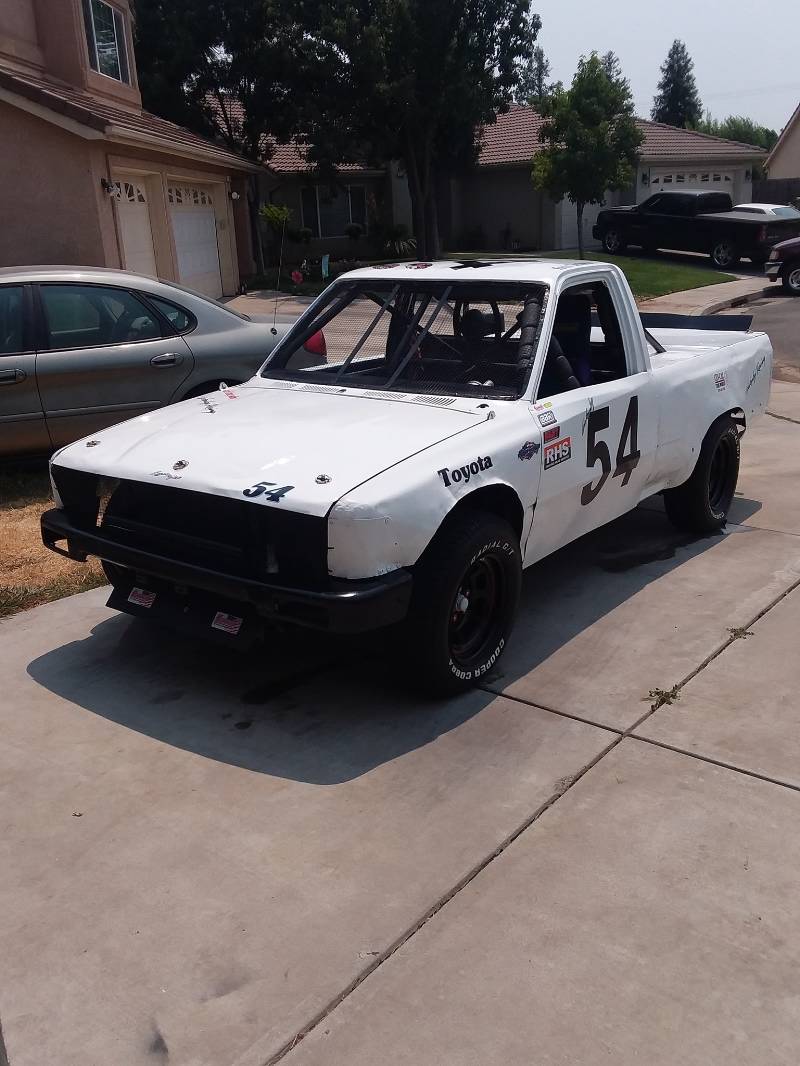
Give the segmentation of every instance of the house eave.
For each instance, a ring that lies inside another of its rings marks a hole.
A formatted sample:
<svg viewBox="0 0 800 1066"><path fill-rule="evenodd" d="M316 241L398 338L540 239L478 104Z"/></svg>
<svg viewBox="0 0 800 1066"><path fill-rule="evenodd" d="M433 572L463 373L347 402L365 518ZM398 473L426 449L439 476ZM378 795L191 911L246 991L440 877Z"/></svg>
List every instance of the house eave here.
<svg viewBox="0 0 800 1066"><path fill-rule="evenodd" d="M232 155L217 155L199 148L182 145L166 138L156 137L150 134L140 134L125 127L112 125L106 126L105 137L116 144L122 144L204 162L204 163L226 169L235 169L250 173L256 173L262 170L261 165Z"/></svg>

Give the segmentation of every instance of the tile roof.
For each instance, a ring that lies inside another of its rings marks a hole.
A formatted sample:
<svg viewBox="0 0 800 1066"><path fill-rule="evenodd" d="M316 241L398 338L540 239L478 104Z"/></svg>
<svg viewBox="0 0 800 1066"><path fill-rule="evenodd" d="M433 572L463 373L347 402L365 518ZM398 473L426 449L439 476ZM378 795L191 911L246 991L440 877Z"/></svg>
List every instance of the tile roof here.
<svg viewBox="0 0 800 1066"><path fill-rule="evenodd" d="M761 148L638 118L637 123L645 138L641 150L642 158L647 161L665 159L752 161L765 156L766 152ZM541 147L539 135L544 119L534 109L525 105L512 105L507 113L498 115L496 123L482 129L478 167L507 166L529 163L530 159Z"/></svg>
<svg viewBox="0 0 800 1066"><path fill-rule="evenodd" d="M124 139L128 137L153 150L168 151L178 155L204 158L207 162L235 169L252 170L255 165L226 148L194 133L183 127L143 110L108 103L87 92L31 75L23 75L0 69L0 86L71 120L101 133L110 139Z"/></svg>
<svg viewBox="0 0 800 1066"><path fill-rule="evenodd" d="M298 137L287 143L281 143L272 137L265 136L261 141L264 154L264 165L277 174L301 174L313 170L307 159L308 146ZM241 128L245 115L243 104L236 98L228 97L225 102L225 111L232 126ZM337 171L344 173L384 173L385 168L368 166L364 164L344 163L337 166ZM222 106L216 98L209 94L206 98L206 102L213 115L215 123L222 132L226 124L222 116Z"/></svg>

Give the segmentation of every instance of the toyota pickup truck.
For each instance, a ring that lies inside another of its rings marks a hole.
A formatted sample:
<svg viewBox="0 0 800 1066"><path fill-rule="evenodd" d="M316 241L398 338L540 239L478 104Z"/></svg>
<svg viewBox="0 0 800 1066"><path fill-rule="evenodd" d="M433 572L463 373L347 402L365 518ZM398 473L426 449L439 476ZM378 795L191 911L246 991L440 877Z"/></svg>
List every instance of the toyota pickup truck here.
<svg viewBox="0 0 800 1066"><path fill-rule="evenodd" d="M73 559L101 558L112 587L109 605L137 616L155 618L226 643L249 644L271 625L355 634L392 626L392 653L431 690L453 691L475 684L496 666L510 638L524 568L662 492L668 517L680 527L705 535L724 527L737 483L741 435L767 407L773 350L766 335L749 331L748 317L705 319L640 315L622 272L611 264L546 260L417 263L363 268L338 278L299 318L252 380L137 417L61 449L50 462L55 506L41 518L45 545ZM323 333L326 344L309 353L307 339Z"/></svg>
<svg viewBox="0 0 800 1066"><path fill-rule="evenodd" d="M592 235L602 242L604 250L611 254L619 254L632 244L648 251L663 249L684 250L708 253L716 267L727 269L734 267L742 257L748 258L756 265L763 266L776 243L800 234L800 219L772 216L761 216L733 209L731 198L727 193L694 191L657 193L637 206L608 209L600 211Z"/></svg>

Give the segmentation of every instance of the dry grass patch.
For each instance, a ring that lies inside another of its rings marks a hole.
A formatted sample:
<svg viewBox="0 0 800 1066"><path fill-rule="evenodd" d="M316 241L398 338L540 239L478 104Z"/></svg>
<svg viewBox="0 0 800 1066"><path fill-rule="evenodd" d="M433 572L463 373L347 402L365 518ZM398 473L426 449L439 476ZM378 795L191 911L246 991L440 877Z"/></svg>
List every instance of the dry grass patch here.
<svg viewBox="0 0 800 1066"><path fill-rule="evenodd" d="M85 564L73 562L46 549L42 543L39 522L41 513L53 504L46 467L0 470L0 617L5 617L21 610L106 583L99 561L91 559Z"/></svg>

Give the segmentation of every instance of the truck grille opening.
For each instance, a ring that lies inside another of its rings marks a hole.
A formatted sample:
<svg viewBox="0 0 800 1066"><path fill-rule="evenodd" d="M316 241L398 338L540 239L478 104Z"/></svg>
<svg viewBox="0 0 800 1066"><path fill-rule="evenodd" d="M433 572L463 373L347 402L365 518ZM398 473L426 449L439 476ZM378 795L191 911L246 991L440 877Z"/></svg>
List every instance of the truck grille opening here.
<svg viewBox="0 0 800 1066"><path fill-rule="evenodd" d="M69 518L82 529L99 529L111 541L181 562L248 579L311 589L323 587L327 581L327 520L295 513L271 506L173 487L121 480L116 483L94 475L54 468L54 478Z"/></svg>

